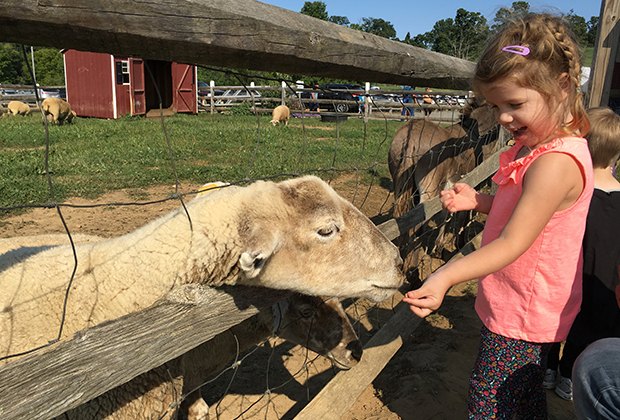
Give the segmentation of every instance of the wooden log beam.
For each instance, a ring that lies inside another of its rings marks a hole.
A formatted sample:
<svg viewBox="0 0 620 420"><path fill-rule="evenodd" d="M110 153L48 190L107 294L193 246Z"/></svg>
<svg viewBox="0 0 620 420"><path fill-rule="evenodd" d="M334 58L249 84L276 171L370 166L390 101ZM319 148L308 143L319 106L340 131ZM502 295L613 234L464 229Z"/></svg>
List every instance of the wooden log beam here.
<svg viewBox="0 0 620 420"><path fill-rule="evenodd" d="M0 367L0 419L41 419L55 417L90 400L123 383L182 354L257 313L258 308L268 306L287 296L287 292L242 286L229 288L230 294L211 288L191 285L174 291L174 301L166 301L147 309L92 328L79 333L71 340L58 343L48 349Z"/></svg>
<svg viewBox="0 0 620 420"><path fill-rule="evenodd" d="M0 4L0 39L7 42L109 53L119 56L128 56L232 68L273 71L365 81L456 89L468 89L474 66L472 62L452 57L352 29L252 0L162 0L155 2L119 0L3 0Z"/></svg>

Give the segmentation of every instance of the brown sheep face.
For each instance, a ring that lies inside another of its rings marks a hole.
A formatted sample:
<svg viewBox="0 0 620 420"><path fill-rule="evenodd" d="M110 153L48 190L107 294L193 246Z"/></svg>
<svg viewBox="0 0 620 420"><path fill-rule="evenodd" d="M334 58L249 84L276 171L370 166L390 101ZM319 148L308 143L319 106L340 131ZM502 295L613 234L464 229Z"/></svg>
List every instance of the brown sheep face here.
<svg viewBox="0 0 620 420"><path fill-rule="evenodd" d="M340 302L337 298L325 298L295 294L289 298L273 306L275 331L276 335L291 342L304 346L311 350L328 358L336 368L347 370L357 364L361 359L363 348L345 311Z"/></svg>

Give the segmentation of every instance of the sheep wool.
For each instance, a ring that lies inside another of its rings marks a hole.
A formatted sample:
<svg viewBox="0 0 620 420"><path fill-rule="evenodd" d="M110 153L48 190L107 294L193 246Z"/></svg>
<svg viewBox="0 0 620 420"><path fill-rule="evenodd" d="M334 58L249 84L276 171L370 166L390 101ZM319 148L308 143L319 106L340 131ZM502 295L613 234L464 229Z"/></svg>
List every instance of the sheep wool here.
<svg viewBox="0 0 620 420"><path fill-rule="evenodd" d="M274 127L280 123L284 123L287 127L290 116L290 109L285 105L280 105L273 109L272 114L272 118L271 122Z"/></svg>

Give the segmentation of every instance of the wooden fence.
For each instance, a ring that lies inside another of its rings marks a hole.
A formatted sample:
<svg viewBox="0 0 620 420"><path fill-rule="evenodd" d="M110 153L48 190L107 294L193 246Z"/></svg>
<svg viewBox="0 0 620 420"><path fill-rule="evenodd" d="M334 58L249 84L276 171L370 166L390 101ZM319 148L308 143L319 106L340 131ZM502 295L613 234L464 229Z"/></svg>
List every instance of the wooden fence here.
<svg viewBox="0 0 620 420"><path fill-rule="evenodd" d="M252 105L252 110L261 113L270 113L275 106L285 103L292 111L303 111L306 116L316 115L320 112L335 112L352 116L362 115L366 118L401 119L406 108L417 111L421 117L423 110L453 112L452 116L446 115L442 117L440 113L431 114L431 120L451 122L457 119L453 115L462 111L467 99L471 97L471 91L446 91L428 92L421 90L414 90L369 88L370 84L366 83L366 89L353 90L310 88L290 86L283 81L281 87L269 86L257 86L253 84L246 86L216 86L212 81L207 89L201 89L198 94L198 109L212 113L229 111L233 107L248 103ZM350 94L356 98L351 100L319 98L319 94L327 92ZM346 105L347 111L337 112L337 104ZM429 104L423 102L423 96L429 96L433 102ZM407 114L405 119L409 119L413 115ZM412 102L407 102L405 98L409 98Z"/></svg>
<svg viewBox="0 0 620 420"><path fill-rule="evenodd" d="M473 67L472 63L385 39L249 0L230 2L183 0L172 2L147 3L124 0L76 3L68 0L4 0L0 5L0 37L6 41L139 56L145 58L250 69L283 71L349 79L353 76L376 82L423 86L447 89L466 89ZM256 313L259 307L265 307L284 297L271 291L245 292L235 288L235 296L208 289L199 292L208 295L209 304L186 305L168 302L85 331L69 341L57 343L44 353L31 355L0 367L0 418L45 418L57 416L181 354ZM302 413L301 418L315 418L333 407L333 412L321 416L332 418L347 409L398 349L408 328L415 328L414 316L400 306L392 320L380 331L364 355L364 362L347 372L342 372L329 386L339 391L337 407L330 395L316 399ZM378 227L392 240L440 211L440 202L436 199L415 208L403 217L385 222ZM462 180L477 186L496 170L498 159L497 153ZM245 298L249 302L239 310L238 300ZM279 43L272 43L277 35Z"/></svg>
<svg viewBox="0 0 620 420"><path fill-rule="evenodd" d="M167 302L84 331L72 340L61 342L45 353L28 356L0 368L0 417L9 419L54 417L178 356L257 313L258 309L270 306L287 295L281 292L236 287L229 293L208 288L193 290L197 304L179 304ZM325 390L328 401L316 400L303 413L304 418L339 418L371 382L400 347L403 337L417 326L417 318L400 304L393 317L366 346L362 365L339 374L330 387L340 388L344 382L345 397L341 391L336 398ZM416 207L402 217L389 220L379 225L379 229L391 240L426 221L442 210L438 197ZM494 173L498 166L500 150L461 180L476 187ZM110 366L118 365L122 360L122 369L114 369L114 375L110 375ZM332 406L334 397L340 401Z"/></svg>
<svg viewBox="0 0 620 420"><path fill-rule="evenodd" d="M300 111L306 116L316 116L321 112L336 112L336 105L345 104L348 111L337 113L352 116L361 116L371 119L408 119L414 117L410 113L405 115L403 111L407 108L414 110L422 118L424 109L439 112L431 113L430 119L434 121L453 122L456 114L462 110L466 100L472 93L468 91L445 91L429 92L418 90L386 89L338 90L334 92L346 92L356 96L357 100L311 98L309 95L327 91L316 88L296 88L283 82L281 87L271 86L258 86L253 83L247 86L216 85L212 82L208 89L199 89L197 95L198 111L203 112L230 112L232 108L247 104L252 112L263 114L270 114L276 105L285 104L295 112ZM6 107L11 100L26 102L32 109L39 109L32 86L0 84L0 105ZM431 104L423 103L422 98L423 94L433 99ZM53 89L64 88L64 86L49 86L40 89ZM404 102L406 96L411 98L412 102ZM311 111L312 104L316 107Z"/></svg>

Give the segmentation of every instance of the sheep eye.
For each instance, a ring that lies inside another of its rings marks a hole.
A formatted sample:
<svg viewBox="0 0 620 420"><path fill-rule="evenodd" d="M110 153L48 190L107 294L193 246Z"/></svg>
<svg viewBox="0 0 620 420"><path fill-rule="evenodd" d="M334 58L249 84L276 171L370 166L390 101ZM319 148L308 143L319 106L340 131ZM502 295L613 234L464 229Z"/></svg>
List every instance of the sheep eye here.
<svg viewBox="0 0 620 420"><path fill-rule="evenodd" d="M317 232L319 236L326 238L327 238L333 235L339 231L338 227L335 225L331 225L328 227L320 228Z"/></svg>

